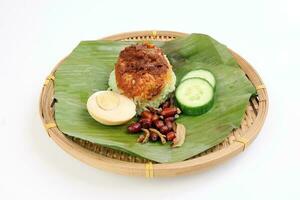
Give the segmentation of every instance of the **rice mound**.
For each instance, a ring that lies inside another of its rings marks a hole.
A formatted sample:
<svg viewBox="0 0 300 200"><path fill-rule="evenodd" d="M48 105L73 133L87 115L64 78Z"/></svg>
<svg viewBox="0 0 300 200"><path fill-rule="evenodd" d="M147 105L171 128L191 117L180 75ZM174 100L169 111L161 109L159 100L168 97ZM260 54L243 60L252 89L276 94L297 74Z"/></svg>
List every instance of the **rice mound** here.
<svg viewBox="0 0 300 200"><path fill-rule="evenodd" d="M169 96L169 94L173 92L175 89L176 80L176 76L174 72L172 70L171 72L171 76L167 83L166 83L164 87L161 91L159 95L155 96L155 98L150 100L141 100L133 99L133 100L137 106L137 111L138 113L142 111L147 107L154 107L156 108L165 101L166 101ZM109 90L122 94L122 91L118 88L115 75L115 70L113 70L110 75L108 83L109 87Z"/></svg>

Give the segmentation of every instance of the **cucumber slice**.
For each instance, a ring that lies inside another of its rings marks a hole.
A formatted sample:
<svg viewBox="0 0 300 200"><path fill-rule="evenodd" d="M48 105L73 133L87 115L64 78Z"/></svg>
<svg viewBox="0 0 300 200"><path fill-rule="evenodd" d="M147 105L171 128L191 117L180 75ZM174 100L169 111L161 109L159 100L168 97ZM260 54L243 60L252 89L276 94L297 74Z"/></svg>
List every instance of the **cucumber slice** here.
<svg viewBox="0 0 300 200"><path fill-rule="evenodd" d="M181 82L187 79L192 78L200 78L204 79L209 82L212 86L214 89L216 84L216 83L214 75L209 71L201 69L197 70L196 70L188 72L181 80Z"/></svg>
<svg viewBox="0 0 300 200"><path fill-rule="evenodd" d="M180 107L184 114L191 115L200 115L206 113L213 106L214 100L214 90L212 86L205 79L199 78L190 78L181 82L177 88L175 94L176 99Z"/></svg>

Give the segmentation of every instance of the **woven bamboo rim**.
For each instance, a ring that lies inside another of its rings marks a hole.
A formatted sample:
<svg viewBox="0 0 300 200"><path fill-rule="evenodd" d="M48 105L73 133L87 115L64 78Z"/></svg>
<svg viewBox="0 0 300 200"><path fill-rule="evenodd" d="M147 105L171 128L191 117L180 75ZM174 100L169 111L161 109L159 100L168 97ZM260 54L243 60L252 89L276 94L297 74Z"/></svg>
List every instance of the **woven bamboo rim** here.
<svg viewBox="0 0 300 200"><path fill-rule="evenodd" d="M229 136L220 144L204 152L185 161L173 163L164 163L166 164L155 163L139 157L130 156L125 153L108 148L79 139L68 136L62 133L56 125L54 115L54 107L55 103L54 94L55 72L63 60L59 62L46 79L40 97L40 113L43 123L48 134L61 148L76 158L94 167L111 171L125 175L129 175L150 177L173 176L179 175L196 171L210 167L227 159L245 150L251 142L255 139L262 127L266 117L268 108L268 98L266 88L258 74L249 63L235 52L231 50L232 54L237 61L249 80L253 83L257 89L258 96L251 98L242 122L240 128L233 130ZM119 34L104 38L108 40L171 40L177 37L187 35L184 33L165 31L142 31L138 32L131 32Z"/></svg>

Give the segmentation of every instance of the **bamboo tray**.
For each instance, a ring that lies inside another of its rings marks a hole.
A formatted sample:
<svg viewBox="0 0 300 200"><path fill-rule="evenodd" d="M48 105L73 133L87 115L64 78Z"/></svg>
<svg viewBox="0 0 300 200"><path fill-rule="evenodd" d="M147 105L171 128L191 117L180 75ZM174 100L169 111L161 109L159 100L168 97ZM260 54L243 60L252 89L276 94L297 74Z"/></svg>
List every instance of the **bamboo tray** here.
<svg viewBox="0 0 300 200"><path fill-rule="evenodd" d="M268 98L266 89L260 77L248 62L236 53L231 50L232 54L237 61L249 80L254 84L257 90L258 96L251 98L247 108L242 122L240 128L233 130L227 138L220 144L196 156L184 161L173 163L165 163L163 164L152 162L143 158L131 156L125 153L95 144L76 138L71 137L66 135L59 130L56 125L54 115L55 110L54 107L55 103L54 94L55 72L63 60L58 63L46 80L41 93L40 102L40 114L44 125L49 136L64 150L76 158L96 168L108 170L125 175L144 176L148 177L175 176L200 170L212 166L225 160L243 151L257 136L264 123L268 108ZM132 32L119 34L104 38L108 40L132 40L136 41L141 40L172 40L177 37L186 35L185 33L162 31L141 31L139 32Z"/></svg>

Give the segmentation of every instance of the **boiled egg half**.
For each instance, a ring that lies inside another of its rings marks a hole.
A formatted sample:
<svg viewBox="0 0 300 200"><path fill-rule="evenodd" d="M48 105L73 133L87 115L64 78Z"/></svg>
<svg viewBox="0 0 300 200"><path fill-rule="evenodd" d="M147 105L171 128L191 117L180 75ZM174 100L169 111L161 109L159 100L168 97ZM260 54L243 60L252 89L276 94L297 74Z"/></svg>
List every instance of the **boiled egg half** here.
<svg viewBox="0 0 300 200"><path fill-rule="evenodd" d="M136 112L136 105L132 100L125 96L112 91L98 91L90 96L87 102L87 109L89 113L94 119L102 124L107 125L117 125L124 124L135 116Z"/></svg>

